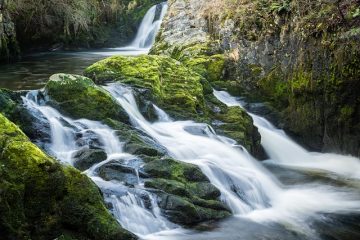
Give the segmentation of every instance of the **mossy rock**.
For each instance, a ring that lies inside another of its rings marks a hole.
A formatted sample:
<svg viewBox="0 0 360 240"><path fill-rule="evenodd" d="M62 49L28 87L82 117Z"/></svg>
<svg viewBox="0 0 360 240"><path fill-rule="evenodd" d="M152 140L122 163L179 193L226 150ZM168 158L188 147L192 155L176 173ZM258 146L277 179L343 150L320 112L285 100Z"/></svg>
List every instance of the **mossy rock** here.
<svg viewBox="0 0 360 240"><path fill-rule="evenodd" d="M203 88L201 83L202 77L176 60L165 56L154 56L144 55L142 56L134 57L114 56L98 62L86 69L85 75L91 78L96 82L112 81L116 81L138 87L150 89L157 104L167 110L174 112L181 111L184 115L195 114L205 111L204 103Z"/></svg>
<svg viewBox="0 0 360 240"><path fill-rule="evenodd" d="M21 130L0 113L0 146L2 150L0 154L0 231L3 239L53 239L64 234L73 236L77 239L134 239L133 235L121 228L105 207L99 190L87 177L71 167L63 166L45 154L29 140Z"/></svg>
<svg viewBox="0 0 360 240"><path fill-rule="evenodd" d="M136 155L143 155L149 157L154 157L161 158L166 154L166 150L160 145L154 141L149 137L148 137L142 132L128 125L118 121L111 119L106 119L104 122L113 129L117 131L117 135L123 144L125 152Z"/></svg>
<svg viewBox="0 0 360 240"><path fill-rule="evenodd" d="M176 161L169 158L164 158L151 161L145 164L143 170L151 178L145 182L145 187L155 189L161 192L156 192L158 197L158 203L164 214L173 222L184 225L192 225L201 222L219 219L227 217L231 215L229 209L219 200L220 192L217 188L210 183L208 179L197 166Z"/></svg>
<svg viewBox="0 0 360 240"><path fill-rule="evenodd" d="M15 92L10 90L4 89L0 89L0 112L11 121L21 128L21 129L28 137L34 141L41 139L42 140L50 139L50 135L49 135L47 130L50 127L48 123L43 121L39 118L35 118L23 105L22 96L26 92Z"/></svg>
<svg viewBox="0 0 360 240"><path fill-rule="evenodd" d="M148 173L150 176L158 178L164 178L178 181L184 183L186 183L190 181L195 182L208 181L207 177L203 174L199 168L194 165L176 161L170 158L163 158L165 159L160 159L147 163L144 167L144 172Z"/></svg>
<svg viewBox="0 0 360 240"><path fill-rule="evenodd" d="M216 220L222 219L230 216L231 215L229 211L225 209L215 209L209 208L209 204L206 208L195 204L189 199L175 195L168 194L164 193L160 193L158 201L159 207L163 210L163 214L167 216L170 221L183 225L192 226L197 223L205 221Z"/></svg>
<svg viewBox="0 0 360 240"><path fill-rule="evenodd" d="M129 122L128 116L122 108L117 104L115 99L105 90L95 85L91 79L79 75L61 74L56 74L51 76L45 88L45 94L50 98L48 103L65 114L73 118L85 118L100 121L109 118L120 120L123 122Z"/></svg>

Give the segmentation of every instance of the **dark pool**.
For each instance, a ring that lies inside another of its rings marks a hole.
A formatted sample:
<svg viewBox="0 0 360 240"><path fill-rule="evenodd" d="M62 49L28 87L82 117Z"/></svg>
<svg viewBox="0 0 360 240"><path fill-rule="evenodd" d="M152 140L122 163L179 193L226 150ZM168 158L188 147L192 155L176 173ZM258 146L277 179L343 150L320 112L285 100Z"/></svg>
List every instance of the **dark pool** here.
<svg viewBox="0 0 360 240"><path fill-rule="evenodd" d="M146 53L146 49L116 48L114 49L105 49L94 51L64 52L52 52L40 53L26 56L20 61L12 64L0 65L0 88L5 88L13 90L25 90L38 89L44 86L51 75L57 73L61 73L82 74L85 68L94 63L104 58L114 55L137 55Z"/></svg>

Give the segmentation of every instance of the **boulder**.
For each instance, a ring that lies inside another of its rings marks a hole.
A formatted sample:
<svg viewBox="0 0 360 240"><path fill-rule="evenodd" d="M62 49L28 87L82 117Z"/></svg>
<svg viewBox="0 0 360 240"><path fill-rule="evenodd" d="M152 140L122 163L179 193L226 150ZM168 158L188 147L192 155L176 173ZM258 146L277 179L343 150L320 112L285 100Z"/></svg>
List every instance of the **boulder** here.
<svg viewBox="0 0 360 240"><path fill-rule="evenodd" d="M157 104L165 109L174 113L179 112L183 115L190 115L205 111L203 89L201 82L202 76L188 68L173 58L162 56L143 55L143 56L134 57L114 56L98 62L94 64L85 70L85 75L92 78L96 82L115 81L141 88L150 89L154 99Z"/></svg>
<svg viewBox="0 0 360 240"><path fill-rule="evenodd" d="M45 93L49 98L49 104L65 114L73 118L87 118L87 119L100 121L107 118L111 118L128 123L129 121L128 116L124 110L117 104L115 99L106 91L93 83L91 79L79 75L61 74L56 74L51 76L45 87Z"/></svg>
<svg viewBox="0 0 360 240"><path fill-rule="evenodd" d="M82 171L84 171L88 169L94 165L94 164L99 163L107 159L107 155L103 150L99 149L89 149L88 147L84 147L76 152L73 157L74 165L74 167Z"/></svg>

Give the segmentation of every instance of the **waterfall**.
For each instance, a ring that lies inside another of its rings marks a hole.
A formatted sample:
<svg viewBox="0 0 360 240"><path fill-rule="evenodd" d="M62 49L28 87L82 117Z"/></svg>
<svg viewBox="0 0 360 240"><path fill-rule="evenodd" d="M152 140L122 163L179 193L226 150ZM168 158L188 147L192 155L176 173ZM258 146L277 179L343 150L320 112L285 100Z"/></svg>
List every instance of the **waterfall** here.
<svg viewBox="0 0 360 240"><path fill-rule="evenodd" d="M244 149L234 148L233 141L218 136L205 124L195 123L191 121L173 121L168 117L164 118L162 110L160 118L166 120L153 123L149 123L141 114L137 106L131 90L118 84L110 84L104 88L112 94L129 115L133 124L145 132L168 150L169 154L177 160L194 164L200 167L214 185L221 191L222 199L231 209L234 215L245 217L258 221L277 221L307 232L311 231L306 222L309 217L315 217L321 213L350 212L360 212L360 203L358 194L354 194L346 188L337 188L329 185L315 184L301 185L291 188L282 186L272 174L268 171ZM208 129L203 136L192 134L189 128ZM271 124L260 118L256 124L269 128L273 128ZM274 132L279 135L284 134L274 128Z"/></svg>
<svg viewBox="0 0 360 240"><path fill-rule="evenodd" d="M360 213L360 196L345 187L340 187L323 184L319 182L284 187L266 168L249 154L244 148L234 147L235 141L222 136L218 136L212 128L206 124L189 121L174 121L161 109L155 105L155 110L158 115L158 121L154 123L148 122L139 111L132 89L119 84L113 83L104 87L117 101L129 116L134 127L139 129L165 148L172 157L177 160L197 165L209 179L221 192L221 200L227 204L235 216L259 222L276 222L303 233L314 234L308 219L324 217L322 213ZM123 146L113 129L99 122L82 119L74 120L64 116L52 107L46 105L45 101L39 97L39 91L31 91L23 98L24 104L34 116L43 117L49 122L51 133L51 142L47 149L50 154L66 164L74 165L74 154L84 147L80 142L95 142L97 148L101 149L106 153L107 157L104 161L96 163L84 172L97 184L102 191L112 213L123 227L145 239L162 239L159 237L174 236L186 234L185 230L170 222L163 217L157 203L156 195L146 190L142 181L138 174L138 169L142 163L140 159L123 151ZM252 116L263 138L263 145L274 161L282 162L277 157L290 162L293 157L298 157L294 149L282 142L277 142L279 137L291 141L284 132L276 128L263 118L253 115ZM107 181L101 178L99 172L102 167L113 162L132 168L136 174L133 187L116 180ZM224 92L214 91L215 95L229 106L242 106L237 100ZM308 153L302 149L298 156L305 157Z"/></svg>
<svg viewBox="0 0 360 240"><path fill-rule="evenodd" d="M167 11L168 6L166 2L154 6L150 8L144 17L140 25L136 36L132 43L131 42L130 47L136 48L139 49L150 49L153 44L154 44L156 35L158 32L160 28L163 19ZM158 5L161 7L161 12L159 18L160 19L156 19L156 14Z"/></svg>
<svg viewBox="0 0 360 240"><path fill-rule="evenodd" d="M307 151L295 142L281 130L276 128L268 121L264 118L251 113L249 113L260 133L261 137L261 143L273 162L279 164L309 169L323 170L341 175L350 178L355 178L360 179L360 160L354 157L335 154L313 153ZM215 89L214 94L220 101L229 106L237 106L244 108L240 101L223 91L216 91Z"/></svg>
<svg viewBox="0 0 360 240"><path fill-rule="evenodd" d="M135 166L134 170L137 174L138 163L139 159L135 156L128 154L123 151L123 145L119 140L115 131L102 123L85 119L74 120L64 116L52 107L44 105L44 102L39 98L38 91L30 91L23 99L24 105L35 117L40 115L46 118L50 125L51 137L51 142L47 152L65 164L74 165L74 153L84 148L83 144L78 144L80 135L85 142L96 142L96 147L102 149L107 155L107 159L94 165L84 172L101 188L106 200L112 207L112 212L121 225L128 230L140 236L142 236L161 231L172 229L178 226L169 222L161 215L155 196L151 193L143 189L143 184L137 175L137 180L135 187L131 188L117 181L106 181L98 176L98 170L107 163L114 162L125 165L130 168ZM151 207L146 207L143 199L143 195L150 199Z"/></svg>

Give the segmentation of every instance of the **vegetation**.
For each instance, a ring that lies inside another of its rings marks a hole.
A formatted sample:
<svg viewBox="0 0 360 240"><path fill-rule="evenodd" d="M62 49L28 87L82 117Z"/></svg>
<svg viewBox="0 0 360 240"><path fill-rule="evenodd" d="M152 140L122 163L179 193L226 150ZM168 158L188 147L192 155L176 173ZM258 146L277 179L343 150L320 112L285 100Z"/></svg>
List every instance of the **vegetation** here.
<svg viewBox="0 0 360 240"><path fill-rule="evenodd" d="M203 88L201 83L202 77L179 62L169 57L161 56L146 56L132 57L114 56L98 62L86 69L85 75L92 78L97 82L103 82L109 80L118 81L122 83L138 87L146 88L151 90L156 101L159 105L173 112L180 111L185 115L198 113L204 111L204 103Z"/></svg>
<svg viewBox="0 0 360 240"><path fill-rule="evenodd" d="M127 116L116 103L116 100L107 92L93 83L91 79L82 76L65 74L54 74L50 79L45 88L45 92L50 98L50 104L64 113L74 118L86 118L100 121L107 118L121 119L125 122L129 121Z"/></svg>
<svg viewBox="0 0 360 240"><path fill-rule="evenodd" d="M18 40L23 48L36 47L51 47L52 44L64 44L65 46L86 47L92 46L93 47L118 44L129 40L134 34L137 25L147 10L153 5L160 2L159 0L144 0L140 1L132 0L57 0L45 1L13 0L9 2L8 8L17 30L18 36Z"/></svg>
<svg viewBox="0 0 360 240"><path fill-rule="evenodd" d="M61 165L45 154L28 139L16 125L0 114L0 146L2 150L0 154L0 230L2 238L9 239L53 239L62 235L66 235L75 239L133 239L132 235L123 230L106 209L98 189L87 177L71 167Z"/></svg>
<svg viewBox="0 0 360 240"><path fill-rule="evenodd" d="M212 25L221 20L232 19L237 27L237 32L238 36L243 36L250 40L255 40L267 34L273 34L279 31L279 26L284 23L283 19L294 19L292 29L300 34L305 38L318 35L327 34L338 31L346 32L353 26L359 25L360 19L358 15L360 4L358 0L337 0L335 1L325 0L316 1L306 0L215 0L213 1L204 3L202 7L202 15L208 20L210 29L215 33L216 26Z"/></svg>

